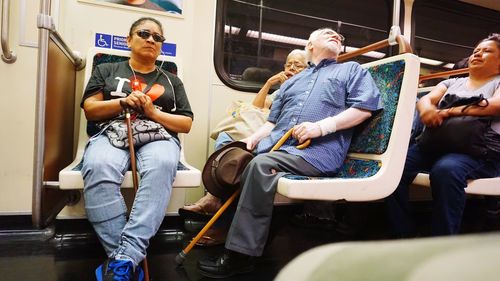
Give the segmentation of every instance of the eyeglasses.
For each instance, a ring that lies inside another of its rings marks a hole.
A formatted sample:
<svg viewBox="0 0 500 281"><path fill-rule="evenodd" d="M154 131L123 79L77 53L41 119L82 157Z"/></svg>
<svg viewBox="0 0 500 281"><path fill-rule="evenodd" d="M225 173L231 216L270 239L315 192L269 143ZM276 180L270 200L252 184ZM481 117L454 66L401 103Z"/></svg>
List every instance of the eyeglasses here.
<svg viewBox="0 0 500 281"><path fill-rule="evenodd" d="M292 66L296 69L302 69L307 67L308 66L300 63L290 62L289 62L284 65L287 68L291 68Z"/></svg>
<svg viewBox="0 0 500 281"><path fill-rule="evenodd" d="M337 39L342 43L345 41L345 37L339 34L334 34L333 37Z"/></svg>
<svg viewBox="0 0 500 281"><path fill-rule="evenodd" d="M324 33L322 34L331 35L336 39L340 41L342 43L344 42L345 38L345 37L340 34L337 33L332 30L327 30L323 32Z"/></svg>
<svg viewBox="0 0 500 281"><path fill-rule="evenodd" d="M146 40L151 36L152 36L154 41L160 43L165 41L165 37L157 33L153 33L148 30L139 30L135 32L139 37L145 40Z"/></svg>

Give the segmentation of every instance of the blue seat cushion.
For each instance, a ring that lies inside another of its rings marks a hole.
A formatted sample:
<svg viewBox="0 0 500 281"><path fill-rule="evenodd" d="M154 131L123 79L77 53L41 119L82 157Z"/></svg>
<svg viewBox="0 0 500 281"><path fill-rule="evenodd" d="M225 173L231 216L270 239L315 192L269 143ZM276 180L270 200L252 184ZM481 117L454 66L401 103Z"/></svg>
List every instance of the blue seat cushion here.
<svg viewBox="0 0 500 281"><path fill-rule="evenodd" d="M333 177L312 177L296 175L286 175L285 178L296 180L321 179L346 178L366 178L375 175L379 170L381 166L381 162L377 160L359 159L350 158L346 158L342 166L340 171Z"/></svg>
<svg viewBox="0 0 500 281"><path fill-rule="evenodd" d="M397 107L404 74L405 60L400 60L379 65L368 68L380 92L383 105L383 109L375 114L356 128L349 150L352 153L377 154L381 154L386 151L391 133ZM351 178L366 178L375 175L379 170L381 166L381 161L365 159L356 159L347 157L344 162L338 173L333 177L314 177L314 179ZM313 179L312 177L293 175L287 175L286 178L298 180L302 180Z"/></svg>

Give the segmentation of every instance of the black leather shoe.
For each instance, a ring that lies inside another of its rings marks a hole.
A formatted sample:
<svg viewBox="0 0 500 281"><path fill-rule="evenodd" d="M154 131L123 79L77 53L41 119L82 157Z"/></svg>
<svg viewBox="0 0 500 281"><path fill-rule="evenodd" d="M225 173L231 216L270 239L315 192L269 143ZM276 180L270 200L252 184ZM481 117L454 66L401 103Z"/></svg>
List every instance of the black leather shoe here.
<svg viewBox="0 0 500 281"><path fill-rule="evenodd" d="M250 272L254 270L254 257L232 251L226 250L222 255L205 258L198 261L198 268L201 274L207 277L214 278L226 278L237 274L246 273Z"/></svg>

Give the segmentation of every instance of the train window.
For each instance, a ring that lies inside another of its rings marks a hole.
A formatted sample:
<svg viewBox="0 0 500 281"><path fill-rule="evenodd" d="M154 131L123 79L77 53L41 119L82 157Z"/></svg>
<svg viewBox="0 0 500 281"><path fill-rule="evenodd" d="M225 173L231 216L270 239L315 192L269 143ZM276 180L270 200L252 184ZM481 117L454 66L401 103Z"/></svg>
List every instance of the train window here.
<svg viewBox="0 0 500 281"><path fill-rule="evenodd" d="M217 6L214 62L217 74L224 83L232 88L244 91L258 91L264 82L272 75L282 70L287 54L293 49L303 49L310 33L314 30L323 27L330 27L342 34L346 37L344 51L362 47L387 38L391 22L392 0L377 0L367 1L360 5L358 1L344 0L311 0L307 1L299 0L217 0ZM385 56L390 51L382 49L367 56L361 56L355 59L362 63L378 59ZM367 18L367 14L374 15Z"/></svg>
<svg viewBox="0 0 500 281"><path fill-rule="evenodd" d="M450 70L458 62L471 54L477 42L492 33L500 31L500 12L490 9L485 8L454 0L420 0L415 2L414 10L415 14L415 35L413 44L415 53L421 57L421 67L423 73Z"/></svg>

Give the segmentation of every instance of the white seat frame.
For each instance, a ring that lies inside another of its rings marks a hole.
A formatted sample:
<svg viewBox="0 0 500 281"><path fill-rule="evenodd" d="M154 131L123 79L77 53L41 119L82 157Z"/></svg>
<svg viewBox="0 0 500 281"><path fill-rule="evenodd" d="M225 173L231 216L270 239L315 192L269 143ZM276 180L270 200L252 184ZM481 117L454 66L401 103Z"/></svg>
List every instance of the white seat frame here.
<svg viewBox="0 0 500 281"><path fill-rule="evenodd" d="M381 168L375 175L365 178L340 178L297 180L282 177L278 183L278 193L290 198L299 199L324 200L369 201L385 198L395 190L400 180L403 171L411 130L417 91L420 62L417 56L410 54L402 54L362 65L366 68L399 60L405 60L405 66L400 95L389 143L386 151L382 155L372 154L349 153L350 158L381 160Z"/></svg>

